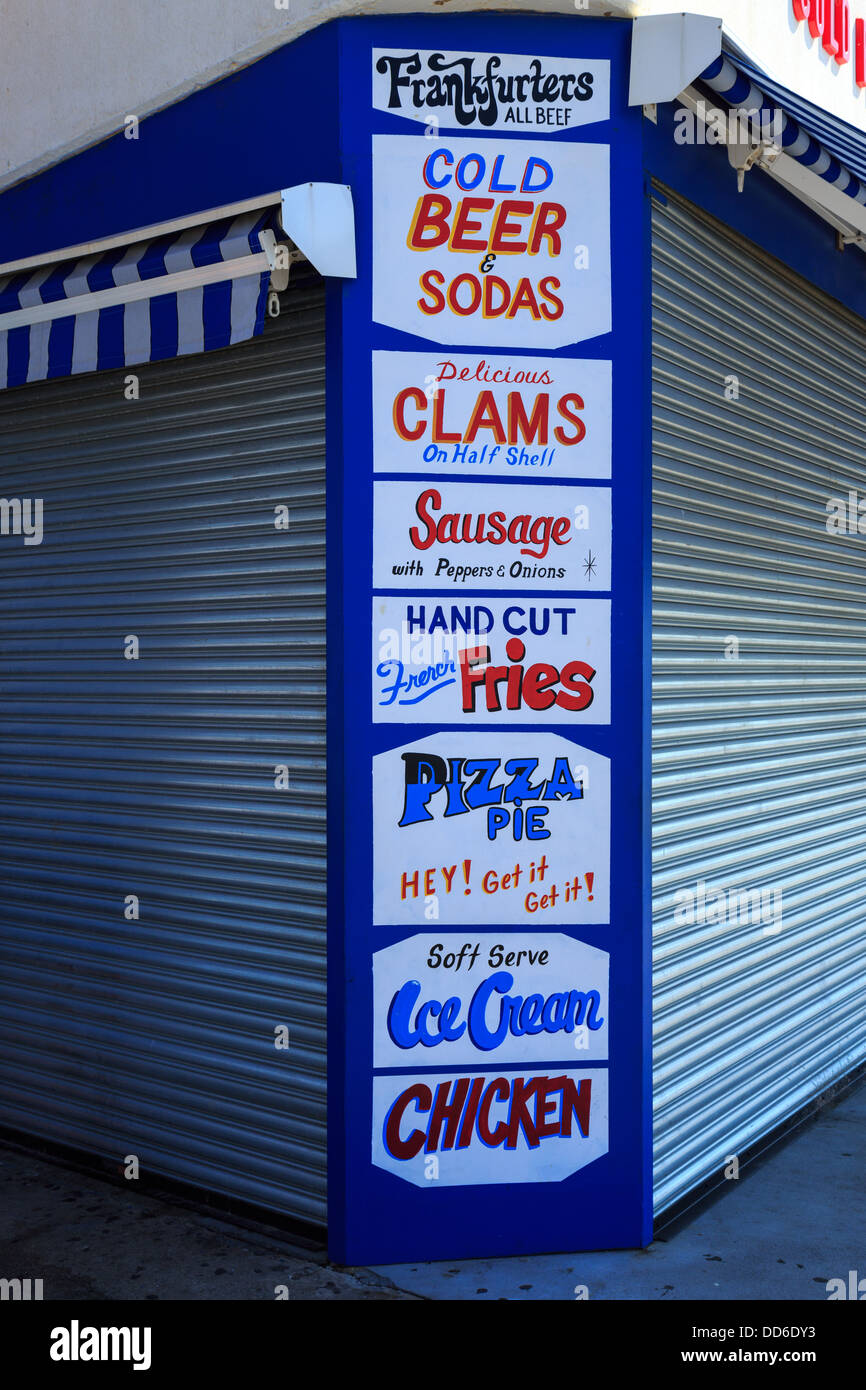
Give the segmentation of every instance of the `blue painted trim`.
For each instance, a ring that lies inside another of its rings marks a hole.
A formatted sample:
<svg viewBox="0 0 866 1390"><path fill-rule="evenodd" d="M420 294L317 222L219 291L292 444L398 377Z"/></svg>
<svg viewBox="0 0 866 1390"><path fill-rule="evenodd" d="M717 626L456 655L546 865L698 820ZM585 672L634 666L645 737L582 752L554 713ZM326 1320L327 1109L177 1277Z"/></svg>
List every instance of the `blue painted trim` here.
<svg viewBox="0 0 866 1390"><path fill-rule="evenodd" d="M613 719L610 727L556 727L556 733L612 758L612 842L616 852L610 926L567 932L611 952L611 991L619 1022L612 1030L610 1152L562 1182L420 1189L371 1164L372 1062L372 953L411 934L403 928L372 927L372 851L369 828L372 755L458 725L372 725L368 711L372 545L371 350L430 346L372 322L371 132L419 134L419 126L370 108L371 46L575 55L574 20L521 16L434 16L340 21L341 180L353 186L360 276L339 286L341 346L329 345L329 393L342 381L343 433L328 437L328 468L344 480L337 500L329 479L329 544L341 547L340 557L328 556L329 606L343 604L342 623L329 619L329 799L329 868L335 894L345 892L342 922L329 903L331 988L344 991L342 1004L330 997L330 1150L329 1250L334 1261L353 1264L644 1245L651 1239L651 1112L649 882L649 626L650 291L648 218L643 176L641 114L625 106L630 24L581 19L580 53L612 58L615 93L612 122L582 129L570 138L612 141L614 334L550 355L614 357L614 564ZM335 724L339 721L342 742L337 763ZM353 672L352 695L339 686ZM455 1075L468 1068L442 1064ZM507 938L520 929L500 928Z"/></svg>
<svg viewBox="0 0 866 1390"><path fill-rule="evenodd" d="M642 344L640 358L644 368L639 384L641 433L640 454L641 502L640 566L642 577L641 650L642 691L641 700L641 866L642 997L647 1002L642 1015L641 1066L643 1094L650 1098L654 1095L652 986L653 981L652 894L652 630L653 626L652 551L652 293L652 192L650 179L645 178L641 229L642 281L645 288L641 308ZM653 1123L652 1104L648 1102L642 1114L641 1140L645 1172L653 1174ZM652 1177L643 1215L643 1245L650 1244L653 1235ZM644 135L651 122L643 121Z"/></svg>
<svg viewBox="0 0 866 1390"><path fill-rule="evenodd" d="M343 1233L346 1222L346 1144L345 1099L347 1085L346 1012L345 886L343 848L346 838L346 766L345 733L347 726L344 668L337 656L345 646L344 606L341 600L344 582L344 422L343 407L344 391L342 313L343 286L339 281L328 280L326 292L326 588L327 810L327 1118L328 1230L332 1258L343 1264Z"/></svg>

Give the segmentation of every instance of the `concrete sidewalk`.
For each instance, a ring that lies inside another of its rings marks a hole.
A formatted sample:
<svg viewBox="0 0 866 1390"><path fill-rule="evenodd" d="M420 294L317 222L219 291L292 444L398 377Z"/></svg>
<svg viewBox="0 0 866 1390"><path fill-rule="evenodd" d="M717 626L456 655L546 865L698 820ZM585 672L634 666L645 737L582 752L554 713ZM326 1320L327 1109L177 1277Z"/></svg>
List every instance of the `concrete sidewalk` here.
<svg viewBox="0 0 866 1390"><path fill-rule="evenodd" d="M275 1300L278 1286L284 1286L290 1300L404 1300L413 1298L369 1270L343 1271L328 1265L324 1252L300 1250L277 1230L250 1230L169 1197L147 1192L132 1182L114 1182L19 1149L0 1145L0 1278L43 1279L43 1300L197 1300Z"/></svg>
<svg viewBox="0 0 866 1390"><path fill-rule="evenodd" d="M646 1250L386 1266L375 1271L426 1298L460 1300L573 1300L579 1285L586 1288L585 1298L600 1300L827 1300L827 1282L856 1270L866 1280L866 1081L846 1098L827 1107L735 1181L727 1183L721 1193L670 1228Z"/></svg>
<svg viewBox="0 0 866 1390"><path fill-rule="evenodd" d="M42 1278L45 1300L272 1300L282 1284L292 1300L574 1300L578 1285L594 1300L827 1300L827 1282L856 1270L866 1279L866 1082L845 1099L824 1109L798 1133L644 1251L459 1261L345 1270L330 1266L321 1251L297 1249L279 1230L246 1228L168 1197L103 1178L12 1147L0 1148L0 1278Z"/></svg>

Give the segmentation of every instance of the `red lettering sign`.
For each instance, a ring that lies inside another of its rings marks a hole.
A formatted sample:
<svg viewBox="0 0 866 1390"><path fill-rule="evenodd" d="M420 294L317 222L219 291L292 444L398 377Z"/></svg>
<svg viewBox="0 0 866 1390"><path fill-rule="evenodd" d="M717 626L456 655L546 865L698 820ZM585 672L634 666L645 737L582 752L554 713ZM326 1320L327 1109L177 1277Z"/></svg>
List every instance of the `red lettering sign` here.
<svg viewBox="0 0 866 1390"><path fill-rule="evenodd" d="M551 543L561 546L570 543L572 534L572 520L567 516L532 516L523 514L510 518L501 509L486 513L445 513L437 520L434 514L442 509L442 496L436 488L429 488L420 494L416 503L416 513L424 528L410 527L409 540L416 549L427 551L435 542L457 544L468 543L501 545L507 543L521 546L520 553L539 559L545 558Z"/></svg>
<svg viewBox="0 0 866 1390"><path fill-rule="evenodd" d="M499 688L499 684L505 684L505 710L520 710L524 705L537 711L548 709L555 704L570 711L579 712L592 704L593 692L590 684L596 673L593 667L579 660L569 661L561 670L552 664L534 663L525 670L521 664L526 654L525 644L517 637L513 637L506 643L506 653L511 665L492 665L490 646L463 649L459 654L464 712L475 713L477 696L481 687L488 711L494 712L503 709ZM563 688L557 692L555 687L561 683Z"/></svg>
<svg viewBox="0 0 866 1390"><path fill-rule="evenodd" d="M551 399L548 392L538 393L530 404L520 391L508 392L506 414L501 413L492 390L481 391L476 398L468 419L461 430L446 430L445 423L448 396L444 387L437 390L430 405L427 392L418 387L406 387L394 399L393 412L394 428L400 439L411 442L420 440L427 431L426 412L430 406L431 422L430 438L434 444L453 442L474 443L480 431L489 431L489 437L499 444L536 443L547 445L551 433L559 444L567 446L581 442L586 434L586 428L578 413L585 408L583 398L576 392L564 393L556 403L556 411L561 418L574 428L570 431L558 424L550 429ZM410 406L413 418L407 420L407 410Z"/></svg>
<svg viewBox="0 0 866 1390"><path fill-rule="evenodd" d="M410 1160L423 1150L427 1153L465 1148L473 1144L475 1134L488 1147L515 1150L521 1137L529 1149L537 1149L544 1138L589 1138L592 1082L588 1077L577 1080L565 1074L557 1076L535 1075L512 1078L456 1078L438 1084L435 1095L425 1083L414 1083L398 1095L390 1108L383 1128L386 1151L398 1160ZM509 1101L506 1117L491 1126L491 1105ZM423 1127L407 1128L413 1119L412 1108L416 1117L429 1116ZM404 1133L400 1124L406 1120Z"/></svg>
<svg viewBox="0 0 866 1390"><path fill-rule="evenodd" d="M836 20L836 34L838 45L837 62L841 65L847 64L850 60L851 50L851 22L849 0L835 0Z"/></svg>
<svg viewBox="0 0 866 1390"><path fill-rule="evenodd" d="M794 18L798 23L806 21L811 37L821 40L822 47L841 67L850 61L851 47L851 29L850 0L792 0ZM856 25L861 26L864 21L858 20Z"/></svg>
<svg viewBox="0 0 866 1390"><path fill-rule="evenodd" d="M837 23L837 8L836 0L825 0L822 33L822 45L825 51L832 56L837 56L839 51L839 43L836 35Z"/></svg>
<svg viewBox="0 0 866 1390"><path fill-rule="evenodd" d="M817 22L812 17L812 0L793 0L793 11L795 19L799 22L808 21L809 25L810 31L814 37L818 37L821 29L817 27Z"/></svg>

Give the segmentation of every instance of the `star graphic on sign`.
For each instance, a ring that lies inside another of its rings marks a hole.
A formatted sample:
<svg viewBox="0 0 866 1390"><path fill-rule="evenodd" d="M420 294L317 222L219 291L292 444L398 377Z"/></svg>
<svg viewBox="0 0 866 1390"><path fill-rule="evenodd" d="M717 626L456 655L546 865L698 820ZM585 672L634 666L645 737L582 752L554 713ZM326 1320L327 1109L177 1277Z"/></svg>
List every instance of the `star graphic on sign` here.
<svg viewBox="0 0 866 1390"><path fill-rule="evenodd" d="M595 575L597 564L597 560L590 551L585 559L583 568L586 577L591 580Z"/></svg>

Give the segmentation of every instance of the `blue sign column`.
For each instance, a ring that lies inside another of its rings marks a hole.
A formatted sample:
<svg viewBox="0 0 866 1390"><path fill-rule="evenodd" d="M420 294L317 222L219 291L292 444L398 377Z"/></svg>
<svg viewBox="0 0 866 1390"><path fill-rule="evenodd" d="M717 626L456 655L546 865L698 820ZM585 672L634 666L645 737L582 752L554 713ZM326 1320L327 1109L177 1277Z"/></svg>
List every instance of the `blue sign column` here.
<svg viewBox="0 0 866 1390"><path fill-rule="evenodd" d="M359 278L330 288L328 395L329 810L329 1200L332 1259L350 1264L645 1245L651 1237L649 909L649 230L641 161L641 111L627 108L629 23L479 15L346 21L339 25L342 176L355 197Z"/></svg>

